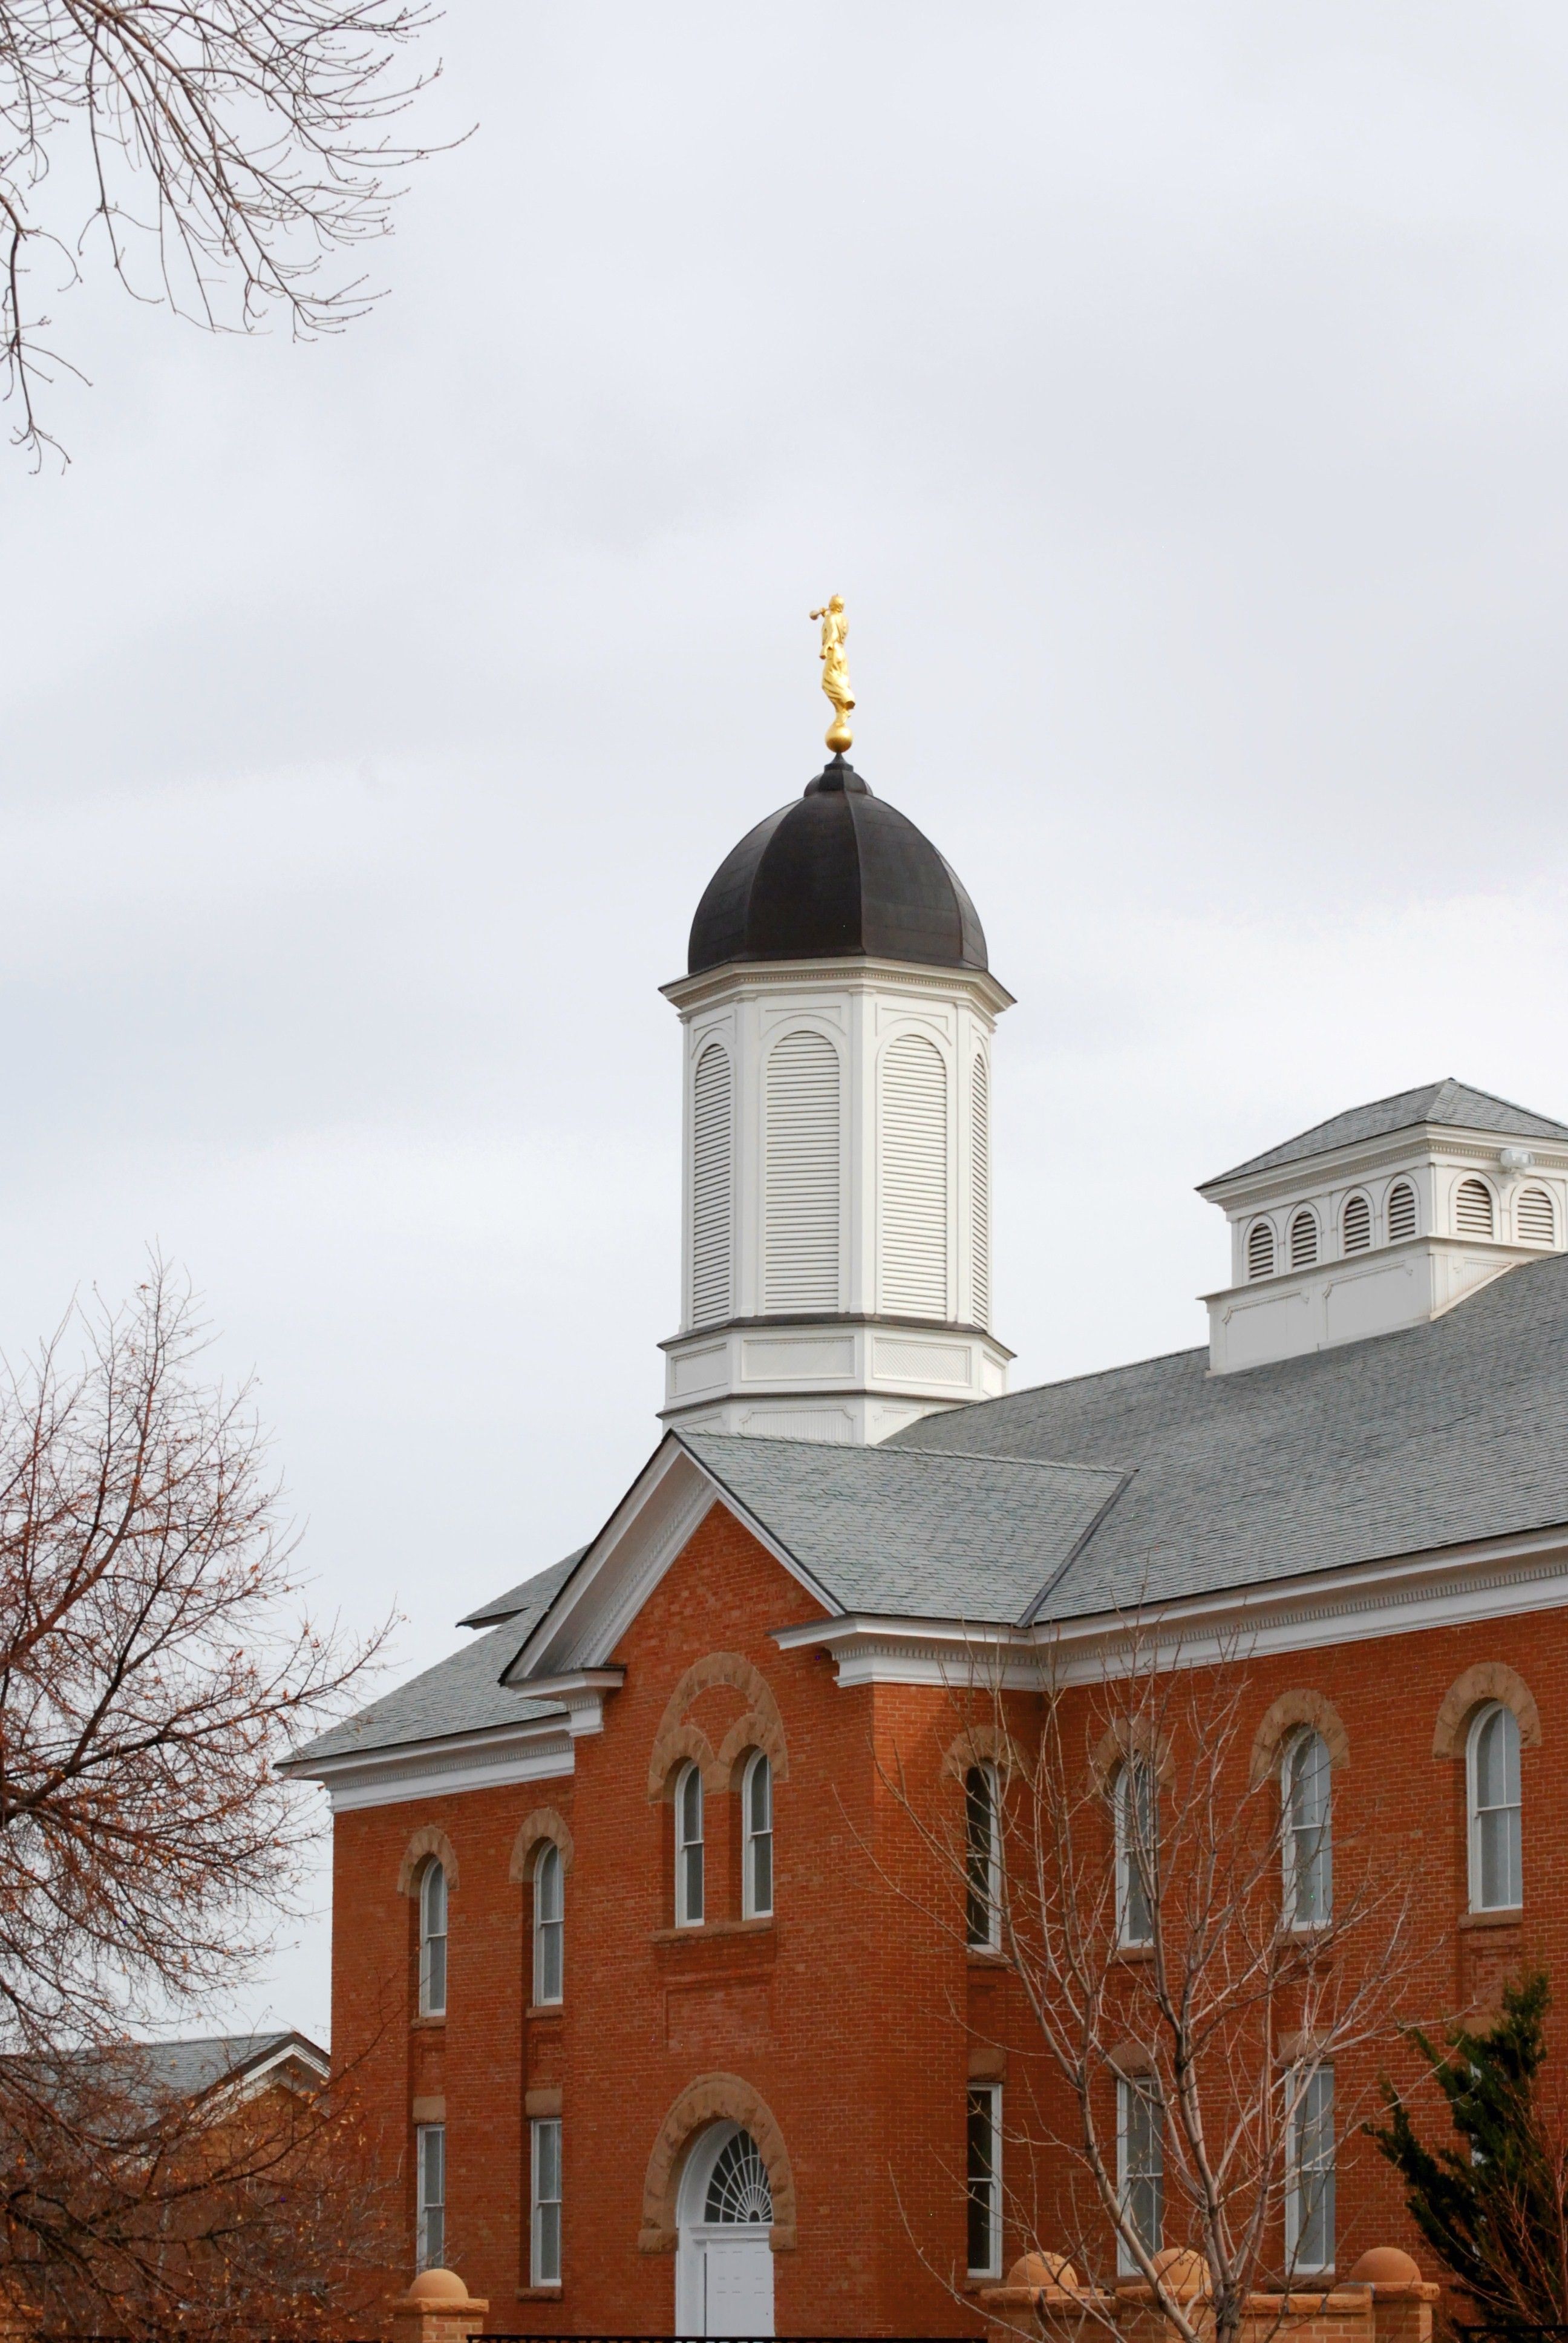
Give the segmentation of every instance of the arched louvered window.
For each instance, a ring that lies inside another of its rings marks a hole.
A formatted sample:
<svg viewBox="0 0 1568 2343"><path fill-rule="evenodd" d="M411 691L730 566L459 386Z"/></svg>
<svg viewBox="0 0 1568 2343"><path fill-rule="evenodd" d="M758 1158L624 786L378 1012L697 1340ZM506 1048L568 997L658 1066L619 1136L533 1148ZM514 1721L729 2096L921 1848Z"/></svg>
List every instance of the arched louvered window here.
<svg viewBox="0 0 1568 2343"><path fill-rule="evenodd" d="M990 1304L990 1272L989 1071L984 1056L976 1057L971 1071L971 1108L973 1312L975 1322L982 1328L989 1326Z"/></svg>
<svg viewBox="0 0 1568 2343"><path fill-rule="evenodd" d="M1292 1269L1299 1269L1315 1264L1318 1254L1318 1229L1315 1216L1310 1209L1303 1208L1296 1213L1292 1222L1290 1231L1290 1262Z"/></svg>
<svg viewBox="0 0 1568 2343"><path fill-rule="evenodd" d="M840 1135L840 1079L839 1057L831 1041L819 1031L801 1030L785 1034L769 1051L765 1076L765 1154L764 1308L769 1311L838 1310L839 1301Z"/></svg>
<svg viewBox="0 0 1568 2343"><path fill-rule="evenodd" d="M1347 1256L1370 1249L1372 1242L1372 1222L1369 1200L1364 1194L1356 1193L1348 1198L1344 1205L1342 1219L1342 1251Z"/></svg>
<svg viewBox="0 0 1568 2343"><path fill-rule="evenodd" d="M693 1111L691 1238L692 1323L701 1325L718 1322L730 1315L731 1300L732 1082L729 1053L715 1041L702 1050L694 1074Z"/></svg>
<svg viewBox="0 0 1568 2343"><path fill-rule="evenodd" d="M1490 1188L1480 1179L1469 1178L1461 1182L1455 1195L1455 1229L1460 1236L1491 1238L1494 1232L1493 1199Z"/></svg>
<svg viewBox="0 0 1568 2343"><path fill-rule="evenodd" d="M1275 1264L1275 1247L1273 1228L1267 1221L1259 1221L1253 1224L1248 1234L1246 1248L1248 1281L1259 1280L1273 1274Z"/></svg>
<svg viewBox="0 0 1568 2343"><path fill-rule="evenodd" d="M1416 1200L1413 1190L1409 1183L1402 1181L1396 1183L1389 1193L1387 1207L1388 1239L1391 1243L1408 1240L1415 1235L1417 1222Z"/></svg>
<svg viewBox="0 0 1568 2343"><path fill-rule="evenodd" d="M1516 1210L1516 1228L1520 1242L1551 1247L1555 1243L1555 1221L1553 1201L1548 1192L1537 1187L1524 1189L1518 1200Z"/></svg>
<svg viewBox="0 0 1568 2343"><path fill-rule="evenodd" d="M879 1127L880 1309L890 1313L942 1319L947 1316L948 1145L947 1071L936 1045L920 1034L906 1033L891 1042L882 1060Z"/></svg>

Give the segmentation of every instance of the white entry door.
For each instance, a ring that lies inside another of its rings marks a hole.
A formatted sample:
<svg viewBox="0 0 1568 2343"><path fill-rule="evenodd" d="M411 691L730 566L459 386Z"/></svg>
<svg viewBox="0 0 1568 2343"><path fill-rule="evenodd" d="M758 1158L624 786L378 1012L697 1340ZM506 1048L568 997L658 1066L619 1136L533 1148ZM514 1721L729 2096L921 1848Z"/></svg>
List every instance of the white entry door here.
<svg viewBox="0 0 1568 2343"><path fill-rule="evenodd" d="M678 2335L736 2338L767 2338L775 2334L771 2242L772 2202L767 2170L751 2136L732 2121L714 2125L693 2144L678 2190L676 2323Z"/></svg>
<svg viewBox="0 0 1568 2343"><path fill-rule="evenodd" d="M774 2330L772 2257L767 2235L749 2236L732 2229L708 2233L702 2239L705 2287L703 2334L708 2337L742 2338L772 2337Z"/></svg>

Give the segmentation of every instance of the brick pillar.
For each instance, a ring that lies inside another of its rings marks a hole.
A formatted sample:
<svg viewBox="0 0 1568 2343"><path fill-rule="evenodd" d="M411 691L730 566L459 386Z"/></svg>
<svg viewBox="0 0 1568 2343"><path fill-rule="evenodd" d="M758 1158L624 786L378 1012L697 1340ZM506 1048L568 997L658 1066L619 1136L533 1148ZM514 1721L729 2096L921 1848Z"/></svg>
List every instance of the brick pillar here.
<svg viewBox="0 0 1568 2343"><path fill-rule="evenodd" d="M1438 2286L1422 2282L1418 2264L1402 2250L1387 2247L1372 2248L1362 2255L1342 2284L1364 2288L1372 2298L1375 2343L1432 2343L1432 2307L1441 2293Z"/></svg>
<svg viewBox="0 0 1568 2343"><path fill-rule="evenodd" d="M467 2338L483 2330L488 2308L488 2299L471 2298L458 2275L444 2268L431 2268L419 2274L407 2294L393 2300L390 2307L391 2343L467 2343Z"/></svg>

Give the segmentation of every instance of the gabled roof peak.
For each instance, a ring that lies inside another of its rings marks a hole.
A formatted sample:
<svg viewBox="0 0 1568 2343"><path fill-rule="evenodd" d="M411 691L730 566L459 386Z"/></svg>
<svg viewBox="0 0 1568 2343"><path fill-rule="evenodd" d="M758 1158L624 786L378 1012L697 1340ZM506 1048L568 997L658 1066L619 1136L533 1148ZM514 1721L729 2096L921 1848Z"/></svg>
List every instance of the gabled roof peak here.
<svg viewBox="0 0 1568 2343"><path fill-rule="evenodd" d="M1206 1193L1230 1181L1274 1169L1405 1130L1437 1125L1508 1136L1568 1141L1568 1126L1451 1078L1352 1108L1201 1183L1197 1192Z"/></svg>

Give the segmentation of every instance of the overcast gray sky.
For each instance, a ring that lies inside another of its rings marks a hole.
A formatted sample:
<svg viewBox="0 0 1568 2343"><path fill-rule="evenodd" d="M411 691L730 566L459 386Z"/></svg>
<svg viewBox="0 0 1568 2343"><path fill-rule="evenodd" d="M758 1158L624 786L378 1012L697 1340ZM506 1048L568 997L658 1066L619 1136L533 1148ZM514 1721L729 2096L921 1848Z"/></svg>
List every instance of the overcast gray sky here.
<svg viewBox="0 0 1568 2343"><path fill-rule="evenodd" d="M932 836L966 880L1013 992L996 1053L997 1330L1019 1350L1014 1387L1201 1341L1200 1293L1227 1274L1223 1224L1192 1183L1345 1104L1448 1073L1564 1115L1568 404L1568 17L1554 5L599 5L451 0L427 130L479 129L420 172L380 260L388 298L341 342L212 341L98 285L54 307L95 388L61 388L52 419L75 458L65 477L0 464L0 953L11 1106L0 1162L0 1338L19 1351L79 1288L126 1289L156 1239L205 1292L226 1370L257 1372L323 1604L360 1624L396 1604L401 1674L456 1645L455 1616L597 1528L656 1438L659 1338L678 1319L678 1024L661 1000L703 882L738 835L801 787L823 757L812 605L848 598L859 769ZM226 2015L327 2026L326 1927L315 1924Z"/></svg>

